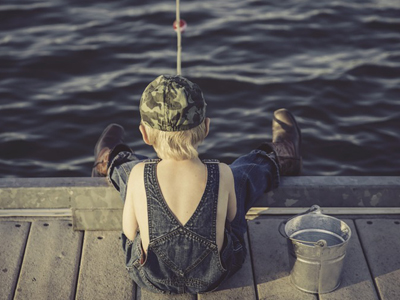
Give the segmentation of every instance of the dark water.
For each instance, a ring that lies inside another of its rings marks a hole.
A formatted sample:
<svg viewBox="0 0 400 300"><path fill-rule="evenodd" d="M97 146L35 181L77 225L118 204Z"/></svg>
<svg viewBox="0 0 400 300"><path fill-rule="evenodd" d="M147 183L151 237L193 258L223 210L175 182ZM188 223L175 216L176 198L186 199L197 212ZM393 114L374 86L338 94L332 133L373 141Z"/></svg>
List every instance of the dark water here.
<svg viewBox="0 0 400 300"><path fill-rule="evenodd" d="M183 38L182 74L201 85L207 100L212 126L210 135L200 150L206 156L229 162L272 136L270 129L272 111L286 106L296 115L303 132L304 175L400 175L400 147L398 131L400 123L400 0L324 1L259 1L217 0L189 1L181 0L181 15L189 24ZM171 26L175 18L175 1L69 1L63 0L41 1L3 1L0 6L0 177L89 176L94 145L103 128L111 122L121 123L127 130L126 140L133 149L145 155L152 155L152 150L141 142L138 130L139 116L137 106L142 92L147 84L160 74L174 74L176 59L176 35Z"/></svg>

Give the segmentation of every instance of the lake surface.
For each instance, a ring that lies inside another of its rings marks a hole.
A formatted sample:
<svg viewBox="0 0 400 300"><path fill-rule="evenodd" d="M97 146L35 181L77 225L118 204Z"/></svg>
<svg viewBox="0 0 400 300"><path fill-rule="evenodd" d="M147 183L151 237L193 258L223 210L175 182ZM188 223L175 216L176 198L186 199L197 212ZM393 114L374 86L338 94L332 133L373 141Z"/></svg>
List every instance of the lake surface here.
<svg viewBox="0 0 400 300"><path fill-rule="evenodd" d="M216 158L228 163L271 137L271 119L274 110L285 107L292 111L302 129L304 175L400 175L400 144L399 140L400 110L400 0L326 1L272 1L204 0L200 1L181 1L181 17L187 21L188 27L182 38L182 73L202 88L208 104L208 114L212 121L210 134L200 149L203 157ZM161 74L176 74L176 34L171 27L175 17L175 1L77 1L54 0L50 1L0 1L0 177L90 176L93 159L93 148L104 127L115 122L125 126L127 143L138 153L154 157L153 151L141 141L138 129L139 121L138 105L141 94L149 82Z"/></svg>

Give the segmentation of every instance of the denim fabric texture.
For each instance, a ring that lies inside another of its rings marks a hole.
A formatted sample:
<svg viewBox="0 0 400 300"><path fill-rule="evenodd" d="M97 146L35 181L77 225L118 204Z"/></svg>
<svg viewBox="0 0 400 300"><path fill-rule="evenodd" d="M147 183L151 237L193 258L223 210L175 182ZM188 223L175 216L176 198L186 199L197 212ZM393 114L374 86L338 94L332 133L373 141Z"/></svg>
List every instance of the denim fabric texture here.
<svg viewBox="0 0 400 300"><path fill-rule="evenodd" d="M267 153L261 150L252 150L249 154L241 156L230 165L234 178L237 203L237 212L235 217L231 224L232 230L239 236L243 236L247 230L247 223L245 219L245 216L248 211L259 198L265 193L279 186L279 170L275 155L273 152Z"/></svg>
<svg viewBox="0 0 400 300"><path fill-rule="evenodd" d="M240 157L230 165L234 176L237 201L237 213L234 219L226 228L223 248L219 254L216 242L216 209L218 200L219 178L219 169L218 162L211 160L205 160L208 171L207 185L202 199L195 212L186 224L180 224L167 205L161 193L156 175L156 167L160 159L149 160L145 157L127 151L123 151L115 155L110 165L108 176L109 180L120 193L123 201L125 200L127 183L131 169L140 161L146 161L144 176L148 206L150 242L145 259L141 243L140 232L132 242L122 233L122 244L126 258L126 267L133 280L141 287L157 293L169 293L173 294L188 293L194 294L207 292L216 289L226 279L240 269L245 259L247 251L245 246L244 235L247 230L247 224L245 218L247 212L262 194L278 186L279 182L279 173L274 154L265 152L261 150L254 150L248 154Z"/></svg>

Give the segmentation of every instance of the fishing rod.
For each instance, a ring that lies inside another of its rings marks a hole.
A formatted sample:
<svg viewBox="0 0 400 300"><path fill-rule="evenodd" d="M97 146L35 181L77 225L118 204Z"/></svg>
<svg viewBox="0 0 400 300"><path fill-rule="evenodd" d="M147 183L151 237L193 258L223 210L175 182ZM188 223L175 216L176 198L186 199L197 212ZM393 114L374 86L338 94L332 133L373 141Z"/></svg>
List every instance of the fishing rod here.
<svg viewBox="0 0 400 300"><path fill-rule="evenodd" d="M187 23L183 20L180 19L180 0L176 0L176 19L173 25L174 30L177 32L177 75L181 75L181 55L182 49L181 40L181 35L184 31L186 29Z"/></svg>

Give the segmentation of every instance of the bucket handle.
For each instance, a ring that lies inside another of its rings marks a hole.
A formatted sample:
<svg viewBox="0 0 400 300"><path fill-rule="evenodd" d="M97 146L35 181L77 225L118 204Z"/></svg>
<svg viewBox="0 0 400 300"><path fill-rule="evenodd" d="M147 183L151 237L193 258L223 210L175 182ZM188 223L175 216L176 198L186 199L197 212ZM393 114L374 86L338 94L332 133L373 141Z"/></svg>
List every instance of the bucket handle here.
<svg viewBox="0 0 400 300"><path fill-rule="evenodd" d="M326 241L324 240L320 240L316 242L304 241L296 239L290 238L286 233L284 229L284 226L291 220L299 216L307 214L313 212L320 212L321 208L317 205L313 205L306 211L302 213L296 215L288 219L281 222L278 227L278 230L282 237L289 239L292 241L307 244L317 245L321 247L323 247L327 245Z"/></svg>
<svg viewBox="0 0 400 300"><path fill-rule="evenodd" d="M280 223L278 227L278 230L282 237L286 238L287 239L291 238L286 234L285 230L284 232L284 227L290 219L289 220L285 220L281 222Z"/></svg>

